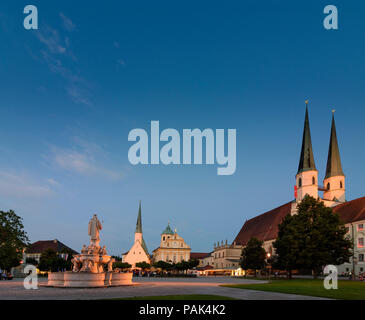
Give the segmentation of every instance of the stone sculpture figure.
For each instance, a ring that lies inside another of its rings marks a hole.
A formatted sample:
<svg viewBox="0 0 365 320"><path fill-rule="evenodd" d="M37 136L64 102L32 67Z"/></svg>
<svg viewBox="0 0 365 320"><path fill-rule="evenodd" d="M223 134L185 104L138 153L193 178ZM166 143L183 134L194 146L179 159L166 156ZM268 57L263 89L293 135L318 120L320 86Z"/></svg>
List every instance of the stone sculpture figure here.
<svg viewBox="0 0 365 320"><path fill-rule="evenodd" d="M83 265L80 271L83 271L88 272L92 271L92 266L93 268L94 261L90 259L86 259L83 261Z"/></svg>
<svg viewBox="0 0 365 320"><path fill-rule="evenodd" d="M81 250L82 255L83 254L87 254L88 252L88 247L87 249L86 245L83 245L82 249Z"/></svg>
<svg viewBox="0 0 365 320"><path fill-rule="evenodd" d="M113 270L112 265L113 267L113 263L115 262L115 259L113 258L111 258L107 264L107 270L108 272L112 272Z"/></svg>
<svg viewBox="0 0 365 320"><path fill-rule="evenodd" d="M107 255L106 247L105 244L101 250L100 249L100 254L103 255Z"/></svg>
<svg viewBox="0 0 365 320"><path fill-rule="evenodd" d="M80 262L79 262L77 257L74 257L71 261L73 265L73 267L72 271L75 272L79 272L80 270Z"/></svg>
<svg viewBox="0 0 365 320"><path fill-rule="evenodd" d="M90 243L96 245L94 246L99 246L100 239L99 234L100 230L102 229L102 225L100 221L98 219L96 214L94 214L92 218L89 222L88 227L88 234L90 237Z"/></svg>

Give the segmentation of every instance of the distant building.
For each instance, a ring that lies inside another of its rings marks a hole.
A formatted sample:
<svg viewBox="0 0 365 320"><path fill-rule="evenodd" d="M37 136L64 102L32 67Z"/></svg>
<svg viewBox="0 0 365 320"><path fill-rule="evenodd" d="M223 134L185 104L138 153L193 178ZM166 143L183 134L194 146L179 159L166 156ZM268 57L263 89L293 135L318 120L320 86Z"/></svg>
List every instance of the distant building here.
<svg viewBox="0 0 365 320"><path fill-rule="evenodd" d="M149 255L147 247L143 237L142 227L141 206L141 201L139 204L139 208L134 239L134 243L130 250L122 255L122 258L123 262L129 263L133 268L136 267L136 263L141 262L151 263L150 255Z"/></svg>
<svg viewBox="0 0 365 320"><path fill-rule="evenodd" d="M183 261L190 261L190 254L191 250L190 246L186 244L183 238L171 229L169 224L162 233L161 238L160 246L153 251L153 261L155 262L159 261L163 261L171 263L177 263Z"/></svg>
<svg viewBox="0 0 365 320"><path fill-rule="evenodd" d="M70 248L55 238L54 240L43 240L35 242L28 246L25 251L23 260L28 258L32 258L38 261L39 263L41 255L41 254L48 249L52 249L58 253L59 254L61 254L64 250L68 251L72 254L77 254L79 253ZM27 261L23 261L24 263Z"/></svg>
<svg viewBox="0 0 365 320"><path fill-rule="evenodd" d="M206 263L205 260L205 259L211 256L211 253L193 252L191 252L190 255L190 259L194 259L199 261L199 265L196 267L203 267L210 263Z"/></svg>

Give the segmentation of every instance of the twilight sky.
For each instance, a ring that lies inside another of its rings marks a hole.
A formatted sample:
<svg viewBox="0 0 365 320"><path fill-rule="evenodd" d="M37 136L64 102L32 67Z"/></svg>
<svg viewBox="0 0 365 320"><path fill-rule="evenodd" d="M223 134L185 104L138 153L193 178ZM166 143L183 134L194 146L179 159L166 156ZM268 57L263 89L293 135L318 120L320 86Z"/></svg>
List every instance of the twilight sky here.
<svg viewBox="0 0 365 320"><path fill-rule="evenodd" d="M336 109L336 122L343 167L346 177L348 201L364 195L365 119L365 28L364 23L365 5L363 1L219 1L105 1L87 5L82 1L32 1L2 1L0 10L0 210L14 209L24 220L25 227L32 241L57 238L77 251L88 242L87 223L95 212L104 223L101 239L111 254L121 254L132 245L139 201L141 199L144 236L150 252L159 245L161 232L169 222L195 251L210 251L215 241L228 239L231 243L245 220L294 199L293 189L300 151L305 109L304 100L309 98L309 112L315 161L321 181L324 177L331 122L331 109ZM151 120L159 120L161 129L174 128L181 132L185 128L237 128L237 170L233 176L217 176L216 165L186 166L133 166L128 161L128 150L132 143L127 140L129 131L135 128L149 129ZM323 28L323 8L328 4L336 5L339 12L339 31L328 31ZM23 7L31 3L38 7L39 30L23 29Z"/></svg>

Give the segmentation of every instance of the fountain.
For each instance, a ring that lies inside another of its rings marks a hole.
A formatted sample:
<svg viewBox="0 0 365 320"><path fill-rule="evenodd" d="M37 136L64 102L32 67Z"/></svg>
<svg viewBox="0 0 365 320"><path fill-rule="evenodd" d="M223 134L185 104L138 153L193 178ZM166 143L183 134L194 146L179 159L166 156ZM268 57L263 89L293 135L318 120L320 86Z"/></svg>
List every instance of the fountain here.
<svg viewBox="0 0 365 320"><path fill-rule="evenodd" d="M101 247L99 234L102 226L95 213L88 224L88 233L90 237L90 242L89 246L83 245L81 250L81 254L74 255L72 260L73 266L72 271L60 272L52 272L48 274L48 282L47 286L58 287L73 287L77 288L90 287L104 287L126 285L132 285L132 272L122 273L124 272L113 271L112 265L115 261L111 256L107 255L106 246Z"/></svg>

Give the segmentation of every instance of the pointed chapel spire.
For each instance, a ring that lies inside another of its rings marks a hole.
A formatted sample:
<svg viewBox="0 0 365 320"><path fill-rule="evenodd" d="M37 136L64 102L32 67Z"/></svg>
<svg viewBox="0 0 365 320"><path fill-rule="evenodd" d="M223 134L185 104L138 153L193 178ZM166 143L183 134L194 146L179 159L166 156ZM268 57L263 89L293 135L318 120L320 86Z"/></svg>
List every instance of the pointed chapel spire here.
<svg viewBox="0 0 365 320"><path fill-rule="evenodd" d="M311 139L309 120L308 113L308 101L306 101L306 110L304 127L302 145L300 158L297 175L298 174L304 171L316 170L313 153Z"/></svg>
<svg viewBox="0 0 365 320"><path fill-rule="evenodd" d="M141 202L140 200L139 205L138 217L137 220L136 229L135 233L142 233L142 225L141 210Z"/></svg>
<svg viewBox="0 0 365 320"><path fill-rule="evenodd" d="M326 179L333 176L344 176L341 163L340 155L337 138L336 131L334 115L334 111L332 111L332 122L330 139L328 155L326 171L325 179Z"/></svg>

